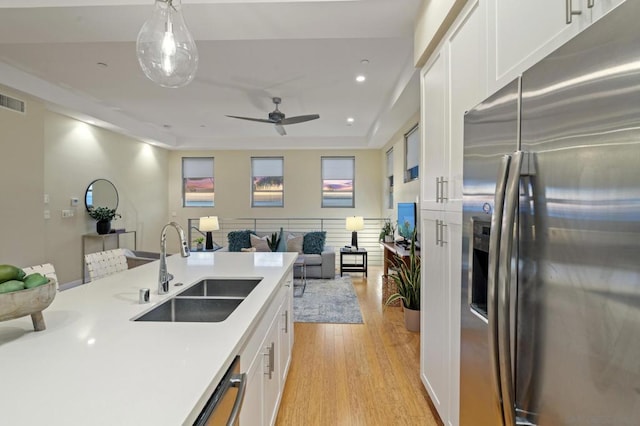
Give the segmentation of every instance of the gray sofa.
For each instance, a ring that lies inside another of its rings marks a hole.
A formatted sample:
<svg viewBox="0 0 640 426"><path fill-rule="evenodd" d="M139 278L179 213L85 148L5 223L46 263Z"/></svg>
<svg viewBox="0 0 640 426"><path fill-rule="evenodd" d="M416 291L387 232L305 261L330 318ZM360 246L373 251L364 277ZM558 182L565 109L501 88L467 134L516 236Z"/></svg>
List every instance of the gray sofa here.
<svg viewBox="0 0 640 426"><path fill-rule="evenodd" d="M336 272L336 253L334 247L325 245L321 254L306 254L302 253L298 256L305 258L306 276L308 278L334 279ZM278 251L287 251L286 245L287 235L303 235L305 232L292 232L284 231L282 237L281 243L278 248ZM272 232L254 232L258 237L271 236ZM300 268L294 268L294 276L299 279L301 273ZM228 251L228 246L226 246L220 251Z"/></svg>

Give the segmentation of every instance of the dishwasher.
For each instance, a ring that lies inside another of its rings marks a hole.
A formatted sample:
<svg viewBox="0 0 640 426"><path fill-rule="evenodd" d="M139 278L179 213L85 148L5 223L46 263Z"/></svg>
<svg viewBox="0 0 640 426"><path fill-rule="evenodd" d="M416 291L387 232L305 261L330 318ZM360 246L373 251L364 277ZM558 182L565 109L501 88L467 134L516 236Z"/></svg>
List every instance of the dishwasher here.
<svg viewBox="0 0 640 426"><path fill-rule="evenodd" d="M197 426L234 426L238 424L239 414L241 409L246 388L246 373L240 373L240 357L237 356L214 391L194 423Z"/></svg>

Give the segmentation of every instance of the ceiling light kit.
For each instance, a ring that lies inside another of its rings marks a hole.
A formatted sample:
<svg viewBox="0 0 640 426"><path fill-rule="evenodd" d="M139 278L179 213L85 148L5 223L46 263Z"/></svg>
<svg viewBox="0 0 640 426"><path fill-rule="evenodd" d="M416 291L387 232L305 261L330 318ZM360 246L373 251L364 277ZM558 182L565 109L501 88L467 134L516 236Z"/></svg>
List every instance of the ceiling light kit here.
<svg viewBox="0 0 640 426"><path fill-rule="evenodd" d="M199 57L195 41L186 26L182 12L181 0L155 0L154 9L151 18L144 23L138 35L136 43L136 50L139 63L145 75L151 80L161 86L171 88L176 88L184 86L191 82L195 76L197 70Z"/></svg>
<svg viewBox="0 0 640 426"><path fill-rule="evenodd" d="M366 80L366 76L361 74L356 76L356 81L360 83L364 82Z"/></svg>
<svg viewBox="0 0 640 426"><path fill-rule="evenodd" d="M349 126L353 124L355 120L353 117L349 117L345 120L347 121L347 125L349 125Z"/></svg>

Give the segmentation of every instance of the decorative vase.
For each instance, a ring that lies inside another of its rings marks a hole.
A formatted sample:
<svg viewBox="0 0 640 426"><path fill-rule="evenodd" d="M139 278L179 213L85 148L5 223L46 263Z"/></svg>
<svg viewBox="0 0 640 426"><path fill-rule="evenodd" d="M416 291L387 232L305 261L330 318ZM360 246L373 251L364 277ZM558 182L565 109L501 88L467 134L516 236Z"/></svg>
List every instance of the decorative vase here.
<svg viewBox="0 0 640 426"><path fill-rule="evenodd" d="M110 233L111 227L111 222L108 220L98 220L96 223L96 229L97 233L101 235Z"/></svg>
<svg viewBox="0 0 640 426"><path fill-rule="evenodd" d="M409 331L420 332L420 310L416 310L410 309L405 306L404 309L404 320L406 329Z"/></svg>

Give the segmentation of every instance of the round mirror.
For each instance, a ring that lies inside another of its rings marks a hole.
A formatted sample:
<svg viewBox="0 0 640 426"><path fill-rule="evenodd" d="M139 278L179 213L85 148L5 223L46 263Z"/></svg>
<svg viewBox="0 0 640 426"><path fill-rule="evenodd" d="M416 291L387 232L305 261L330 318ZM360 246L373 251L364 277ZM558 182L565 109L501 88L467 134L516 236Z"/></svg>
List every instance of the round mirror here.
<svg viewBox="0 0 640 426"><path fill-rule="evenodd" d="M92 181L88 187L85 194L85 205L88 211L89 210L94 207L107 207L115 210L118 206L119 200L118 193L114 185L109 180L103 179L97 179Z"/></svg>

